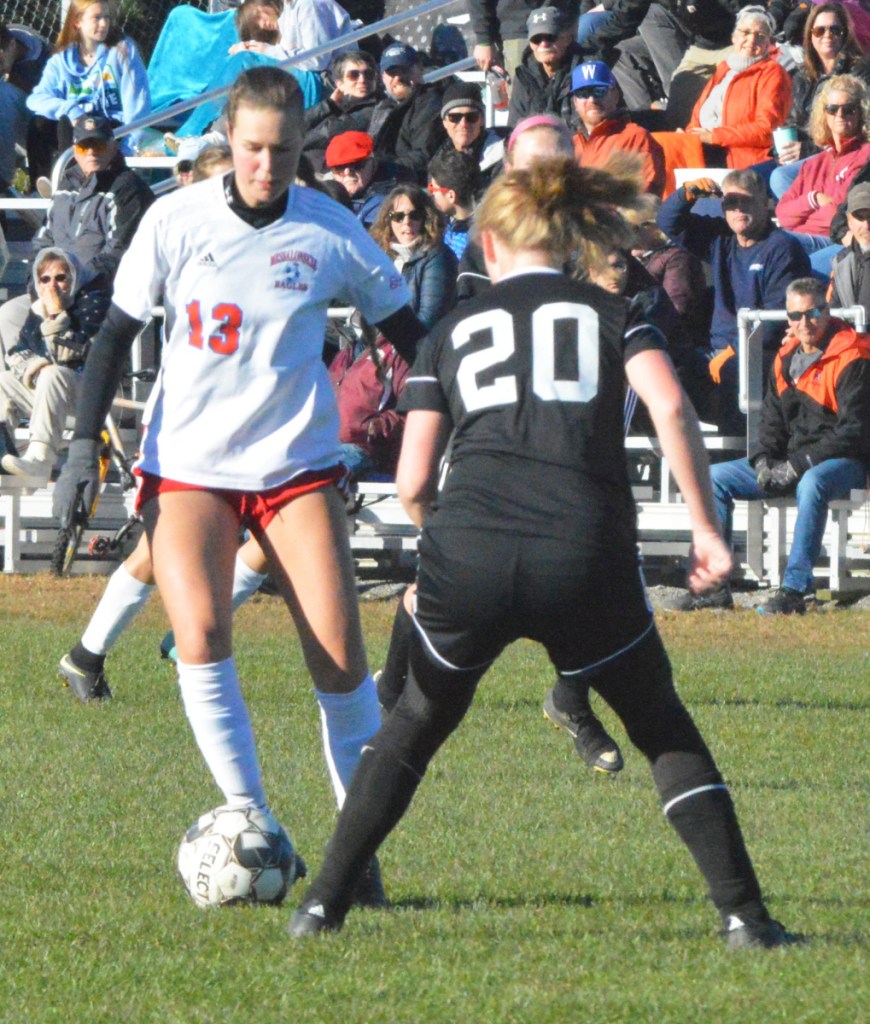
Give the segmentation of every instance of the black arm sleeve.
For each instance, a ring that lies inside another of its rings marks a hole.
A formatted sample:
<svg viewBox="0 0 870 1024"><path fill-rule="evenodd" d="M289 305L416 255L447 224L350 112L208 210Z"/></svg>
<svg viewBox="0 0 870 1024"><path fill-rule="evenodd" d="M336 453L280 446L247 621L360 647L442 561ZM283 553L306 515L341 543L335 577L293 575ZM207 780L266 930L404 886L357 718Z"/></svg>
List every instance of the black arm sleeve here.
<svg viewBox="0 0 870 1024"><path fill-rule="evenodd" d="M97 440L122 376L126 358L143 323L129 316L113 303L93 342L85 364L81 389L76 411L76 422L73 439Z"/></svg>
<svg viewBox="0 0 870 1024"><path fill-rule="evenodd" d="M376 326L409 365L413 365L417 349L417 344L427 333L427 329L414 313L409 305L406 305L380 322Z"/></svg>

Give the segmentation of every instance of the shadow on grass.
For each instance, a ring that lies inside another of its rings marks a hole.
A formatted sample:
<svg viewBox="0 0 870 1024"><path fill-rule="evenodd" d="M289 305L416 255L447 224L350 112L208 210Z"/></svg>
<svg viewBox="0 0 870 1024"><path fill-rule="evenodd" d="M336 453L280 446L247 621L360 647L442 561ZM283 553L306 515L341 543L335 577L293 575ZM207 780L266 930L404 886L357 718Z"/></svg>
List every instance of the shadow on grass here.
<svg viewBox="0 0 870 1024"><path fill-rule="evenodd" d="M753 707L762 708L767 707L796 710L848 711L865 712L870 711L870 703L834 700L806 701L794 699L777 699L765 700L757 698L712 698L708 699L683 700L687 707ZM526 708L536 711L541 711L545 693L538 698L507 699L501 698L487 698L483 694L478 701L491 710L514 710Z"/></svg>

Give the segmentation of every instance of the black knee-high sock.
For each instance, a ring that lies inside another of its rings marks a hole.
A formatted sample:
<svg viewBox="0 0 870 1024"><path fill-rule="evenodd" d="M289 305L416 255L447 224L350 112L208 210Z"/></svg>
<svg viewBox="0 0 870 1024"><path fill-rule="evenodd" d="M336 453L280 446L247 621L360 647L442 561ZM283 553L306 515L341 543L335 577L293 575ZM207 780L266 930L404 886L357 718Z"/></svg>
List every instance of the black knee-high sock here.
<svg viewBox="0 0 870 1024"><path fill-rule="evenodd" d="M403 816L433 756L461 721L472 701L476 685L484 670L477 669L466 672L447 671L429 661L424 652L418 636L412 638L408 678L405 688L393 711L363 753L354 774L333 835L328 844L320 873L305 894L304 903L321 902L332 919L341 920L351 904L357 882L378 847Z"/></svg>
<svg viewBox="0 0 870 1024"><path fill-rule="evenodd" d="M395 705L405 686L408 672L410 643L412 633L415 627L411 616L405 607L404 596L399 602L394 620L389 648L385 664L377 684L379 702L384 709L391 711Z"/></svg>
<svg viewBox="0 0 870 1024"><path fill-rule="evenodd" d="M682 792L667 799L662 792L665 815L691 853L707 883L711 899L725 922L731 913L754 919L764 915L761 890L744 841L730 794L722 781L702 783L702 776L697 776L680 784Z"/></svg>
<svg viewBox="0 0 870 1024"><path fill-rule="evenodd" d="M731 797L701 734L674 689L670 662L655 630L646 640L607 667L606 674L591 682L622 719L631 740L648 759L666 816L693 856L708 885L711 898L724 919L733 912L755 917L764 915L760 888L740 830Z"/></svg>
<svg viewBox="0 0 870 1024"><path fill-rule="evenodd" d="M329 916L341 921L351 905L356 884L377 849L405 813L422 778L411 766L398 759L393 750L376 747L364 750L356 769L334 832L326 848L323 865L320 872L305 894L304 903L318 902L324 905Z"/></svg>

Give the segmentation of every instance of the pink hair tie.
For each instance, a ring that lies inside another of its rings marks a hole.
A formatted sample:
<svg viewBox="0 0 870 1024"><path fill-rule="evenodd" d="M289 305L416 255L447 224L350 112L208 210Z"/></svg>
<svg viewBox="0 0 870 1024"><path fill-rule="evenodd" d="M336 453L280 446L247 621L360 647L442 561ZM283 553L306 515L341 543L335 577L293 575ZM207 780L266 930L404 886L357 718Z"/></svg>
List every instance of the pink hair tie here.
<svg viewBox="0 0 870 1024"><path fill-rule="evenodd" d="M567 132L568 130L564 122L554 115L546 114L538 114L526 118L519 122L512 132L508 140L507 149L508 152L512 151L518 137L530 129L541 126L545 126L553 128L562 132Z"/></svg>

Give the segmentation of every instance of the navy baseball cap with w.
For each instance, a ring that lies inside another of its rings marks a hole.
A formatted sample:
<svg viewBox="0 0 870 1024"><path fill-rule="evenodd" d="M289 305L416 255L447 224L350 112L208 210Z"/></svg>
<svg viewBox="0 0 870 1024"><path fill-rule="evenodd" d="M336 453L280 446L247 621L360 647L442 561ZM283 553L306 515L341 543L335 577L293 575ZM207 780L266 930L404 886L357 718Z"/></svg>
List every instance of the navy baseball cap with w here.
<svg viewBox="0 0 870 1024"><path fill-rule="evenodd" d="M590 61L577 65L572 74L572 92L582 88L595 87L611 87L617 85L616 79L607 64L601 61Z"/></svg>

